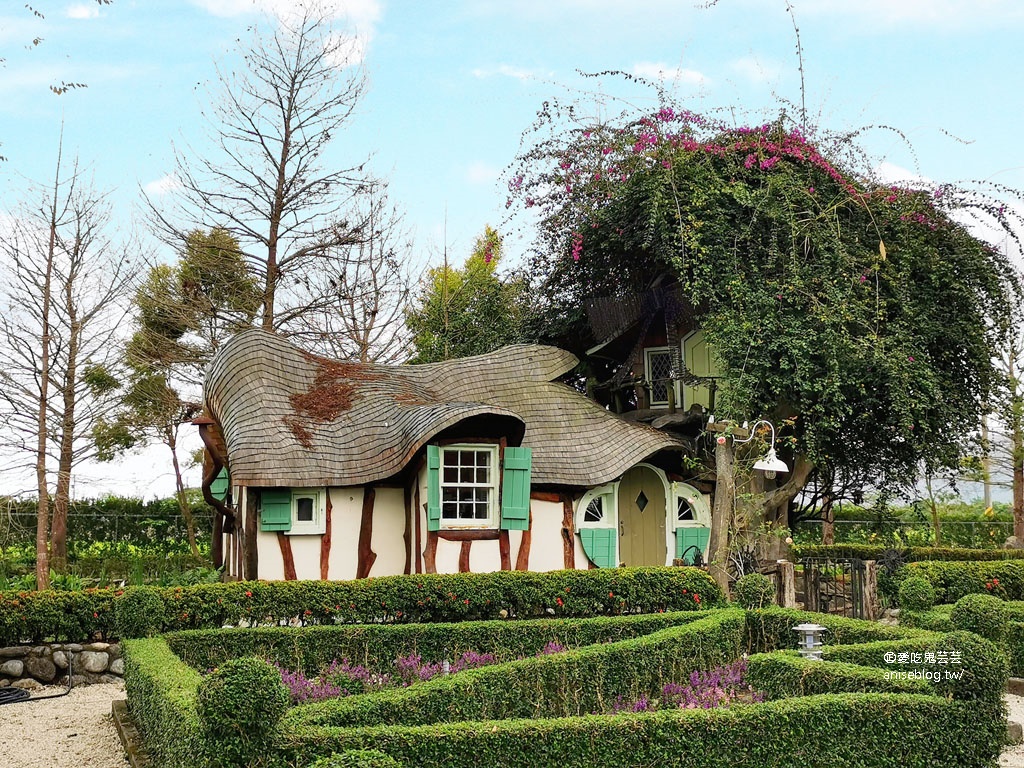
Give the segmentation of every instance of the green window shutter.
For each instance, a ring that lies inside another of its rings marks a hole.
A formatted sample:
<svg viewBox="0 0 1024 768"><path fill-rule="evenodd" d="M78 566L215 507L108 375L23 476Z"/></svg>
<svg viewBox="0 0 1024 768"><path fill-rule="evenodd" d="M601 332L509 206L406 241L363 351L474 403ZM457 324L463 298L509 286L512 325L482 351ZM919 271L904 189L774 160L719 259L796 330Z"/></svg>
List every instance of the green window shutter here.
<svg viewBox="0 0 1024 768"><path fill-rule="evenodd" d="M588 557L596 566L604 568L614 568L617 564L615 560L617 530L613 528L581 528L579 532L584 550Z"/></svg>
<svg viewBox="0 0 1024 768"><path fill-rule="evenodd" d="M427 445L427 525L428 531L436 531L440 530L441 515L440 492L440 477L441 455L440 448L435 445Z"/></svg>
<svg viewBox="0 0 1024 768"><path fill-rule="evenodd" d="M502 486L501 515L501 528L505 530L517 530L526 531L529 527L532 449L527 447L510 447L505 449Z"/></svg>
<svg viewBox="0 0 1024 768"><path fill-rule="evenodd" d="M291 489L264 489L261 493L261 531L289 531L292 523L291 516Z"/></svg>
<svg viewBox="0 0 1024 768"><path fill-rule="evenodd" d="M700 551L706 563L707 550L710 534L710 528L690 526L677 528L675 532L676 542L676 551L675 556L678 560L685 557L686 564L692 564L694 560L694 550L685 551L695 545Z"/></svg>
<svg viewBox="0 0 1024 768"><path fill-rule="evenodd" d="M222 501L226 500L227 495L230 485L230 479L227 468L222 468L220 472L211 484L210 490L212 495L216 498Z"/></svg>

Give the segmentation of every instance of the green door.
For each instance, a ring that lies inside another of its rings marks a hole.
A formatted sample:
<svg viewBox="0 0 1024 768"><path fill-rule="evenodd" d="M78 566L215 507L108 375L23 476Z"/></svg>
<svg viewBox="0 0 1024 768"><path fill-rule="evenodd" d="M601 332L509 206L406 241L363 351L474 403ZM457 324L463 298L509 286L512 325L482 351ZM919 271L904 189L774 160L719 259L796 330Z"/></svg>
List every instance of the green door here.
<svg viewBox="0 0 1024 768"><path fill-rule="evenodd" d="M639 566L662 566L666 564L667 555L666 534L666 496L663 482L655 471L648 467L638 466L627 471L620 482L618 494L619 529L619 554L621 565L630 567Z"/></svg>

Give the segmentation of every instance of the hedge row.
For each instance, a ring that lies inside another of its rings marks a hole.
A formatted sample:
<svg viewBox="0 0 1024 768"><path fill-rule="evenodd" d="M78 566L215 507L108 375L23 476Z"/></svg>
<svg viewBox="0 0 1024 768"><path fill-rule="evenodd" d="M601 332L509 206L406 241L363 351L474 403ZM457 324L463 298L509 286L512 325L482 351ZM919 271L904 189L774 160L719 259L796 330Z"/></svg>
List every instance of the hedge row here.
<svg viewBox="0 0 1024 768"><path fill-rule="evenodd" d="M1005 734L1005 721L968 703L915 694L836 694L785 699L757 705L705 710L675 710L627 715L449 723L421 726L384 726L361 728L310 726L287 730L279 737L277 754L267 760L274 767L307 765L315 758L371 745L408 768L523 768L592 768L596 766L658 766L664 768L764 768L827 768L855 764L860 768L955 768L994 765Z"/></svg>
<svg viewBox="0 0 1024 768"><path fill-rule="evenodd" d="M161 637L147 640L127 640L122 645L125 666L124 681L129 694L128 705L133 721L145 736L146 747L155 764L163 768L190 768L208 765L207 744L197 712L197 694L201 679L201 675L175 655Z"/></svg>
<svg viewBox="0 0 1024 768"><path fill-rule="evenodd" d="M896 579L897 583L912 576L922 576L932 583L938 603L954 603L966 594L993 594L1008 600L1024 600L1024 562L1013 561L997 562L961 562L923 561L909 564L900 570Z"/></svg>
<svg viewBox="0 0 1024 768"><path fill-rule="evenodd" d="M231 658L257 656L291 669L314 675L333 660L349 659L351 663L373 667L413 652L430 661L458 658L466 651L493 654L499 663L537 654L550 642L556 642L568 649L633 638L703 618L707 612L669 612L663 613L577 619L498 620L394 625L349 625L309 627L301 631L286 627L175 632L164 635L170 648L189 665L200 670L210 669Z"/></svg>
<svg viewBox="0 0 1024 768"><path fill-rule="evenodd" d="M824 664L817 661L811 661L790 652L777 652L768 654L759 654L749 657L747 664L747 680L753 688L765 694L768 699L774 699L830 693L891 693L895 692L914 693L930 693L930 686L926 681L914 679L886 679L885 670L841 662Z"/></svg>
<svg viewBox="0 0 1024 768"><path fill-rule="evenodd" d="M0 644L54 640L80 641L96 630L127 637L177 630L288 624L406 623L548 616L575 617L696 610L725 604L720 589L702 569L664 567L535 573L513 572L392 576L343 582L241 582L163 588L141 587L124 590L87 590L79 593L45 592L0 592ZM120 626L113 618L113 598L123 601ZM154 609L154 595L163 607Z"/></svg>
<svg viewBox="0 0 1024 768"><path fill-rule="evenodd" d="M591 626L580 633L595 638L616 625L654 633L608 644L462 672L408 689L359 696L334 704L303 705L287 714L260 766L306 766L319 757L372 746L407 766L550 766L637 765L692 766L835 766L856 755L859 767L992 765L1001 748L1005 727L997 699L1005 683L1005 659L992 644L964 632L946 635L776 608L742 613L734 609L697 615L678 627L656 629L660 620L675 621L675 616L606 618L577 623ZM709 667L739 655L743 639L756 650L795 645L794 624L812 620L830 627L824 662L806 662L785 651L751 658L751 679L774 696L823 691L831 693L717 710L488 721L428 722L442 718L470 718L501 714L523 717L546 711L585 711L595 704L573 699L592 686L610 694L630 694L661 683L666 666ZM129 700L158 766L212 768L222 754L197 713L198 674L172 653L165 638L125 642ZM915 681L884 681L886 651L962 650L967 678L954 684L933 684L930 695L910 693L837 693L844 690L868 691L877 687L926 690ZM283 637L304 638L345 637L344 642L362 642L357 630L366 629L390 652L399 642L382 640L390 632L435 648L446 628L418 635L416 626L238 630L221 634L242 651L235 638L247 634L271 639L272 647L283 653ZM524 649L541 640L540 622L489 622L524 631L531 637L518 643ZM173 643L208 648L214 633L200 632L172 636ZM462 639L487 636L488 626L454 626L467 631ZM321 724L325 722L375 723L353 727Z"/></svg>
<svg viewBox="0 0 1024 768"><path fill-rule="evenodd" d="M995 561L1024 559L1024 550L978 549L948 547L944 548L930 547L909 547L896 549L904 556L906 562L931 561ZM833 545L793 545L792 550L793 557L798 560L805 557L838 558L855 558L863 560L881 560L887 551L892 551L891 547L863 544L837 544Z"/></svg>
<svg viewBox="0 0 1024 768"><path fill-rule="evenodd" d="M353 726L416 725L467 720L499 720L525 718L562 717L608 711L620 695L626 703L644 696L657 698L665 684L685 682L693 671L706 670L735 661L740 655L745 621L742 611L725 610L679 627L671 627L637 638L463 671L412 686L294 707L285 718L285 728L307 725Z"/></svg>

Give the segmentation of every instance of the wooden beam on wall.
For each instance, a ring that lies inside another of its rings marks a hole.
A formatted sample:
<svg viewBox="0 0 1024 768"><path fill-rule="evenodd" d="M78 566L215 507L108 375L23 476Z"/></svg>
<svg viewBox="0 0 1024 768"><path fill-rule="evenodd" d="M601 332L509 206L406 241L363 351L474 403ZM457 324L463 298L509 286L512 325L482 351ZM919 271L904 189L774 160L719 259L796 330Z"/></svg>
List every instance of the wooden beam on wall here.
<svg viewBox="0 0 1024 768"><path fill-rule="evenodd" d="M329 580L329 571L333 529L332 522L332 505L330 489L329 486L326 490L325 533L321 536L320 549L320 580Z"/></svg>
<svg viewBox="0 0 1024 768"><path fill-rule="evenodd" d="M431 574L436 573L436 554L438 542L438 533L435 531L428 531L426 546L424 552L424 566L425 572Z"/></svg>
<svg viewBox="0 0 1024 768"><path fill-rule="evenodd" d="M505 571L511 570L509 531L505 530L501 530L499 534L499 546L501 569Z"/></svg>
<svg viewBox="0 0 1024 768"><path fill-rule="evenodd" d="M520 546L517 555L516 570L523 571L529 570L529 558L531 545L532 529L532 508L529 516L528 529L523 531Z"/></svg>
<svg viewBox="0 0 1024 768"><path fill-rule="evenodd" d="M470 572L470 551L472 544L472 540L464 540L461 545L461 548L459 562L459 573L466 573Z"/></svg>
<svg viewBox="0 0 1024 768"><path fill-rule="evenodd" d="M283 531L278 531L277 536L279 545L282 555L284 566L284 572L285 580L296 580L296 573L290 538Z"/></svg>
<svg viewBox="0 0 1024 768"><path fill-rule="evenodd" d="M575 538L572 500L570 494L563 494L562 500L563 508L563 523L561 531L563 539L563 563L565 569L575 569Z"/></svg>
<svg viewBox="0 0 1024 768"><path fill-rule="evenodd" d="M373 515L375 496L375 488L371 485L364 488L360 529L358 543L358 561L356 578L367 578L377 557L371 548L372 540Z"/></svg>

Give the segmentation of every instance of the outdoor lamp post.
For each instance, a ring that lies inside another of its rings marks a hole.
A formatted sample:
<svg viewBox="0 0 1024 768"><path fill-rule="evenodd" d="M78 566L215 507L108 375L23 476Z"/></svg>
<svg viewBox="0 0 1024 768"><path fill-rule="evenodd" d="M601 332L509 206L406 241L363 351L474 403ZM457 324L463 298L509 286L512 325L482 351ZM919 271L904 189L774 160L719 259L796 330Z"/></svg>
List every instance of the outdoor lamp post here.
<svg viewBox="0 0 1024 768"><path fill-rule="evenodd" d="M821 640L821 635L828 630L826 627L817 624L809 623L803 623L794 627L793 630L799 633L799 653L805 658L809 660L821 660L822 658L820 649L823 644Z"/></svg>
<svg viewBox="0 0 1024 768"><path fill-rule="evenodd" d="M766 420L762 419L755 422L749 429L749 436L743 440L733 438L735 443L746 443L753 439L757 426L761 424L767 425L771 431L771 438L767 454L756 462L753 468L764 472L766 479L774 479L778 472L788 472L790 467L777 457L774 446L775 440L775 429L773 424ZM747 429L747 423L743 422L743 428Z"/></svg>

